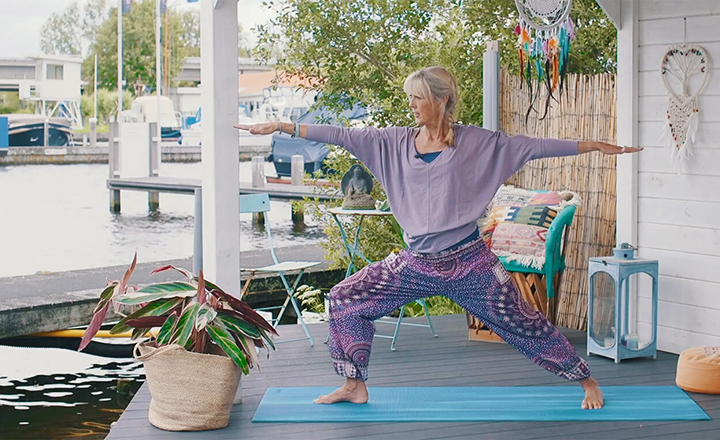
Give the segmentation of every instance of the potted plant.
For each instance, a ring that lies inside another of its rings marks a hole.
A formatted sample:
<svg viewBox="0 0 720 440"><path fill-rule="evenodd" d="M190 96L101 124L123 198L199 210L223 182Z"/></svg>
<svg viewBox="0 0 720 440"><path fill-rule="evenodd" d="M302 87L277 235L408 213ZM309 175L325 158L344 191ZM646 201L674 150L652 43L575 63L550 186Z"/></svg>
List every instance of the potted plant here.
<svg viewBox="0 0 720 440"><path fill-rule="evenodd" d="M277 334L273 327L247 304L203 278L202 270L196 278L190 271L169 265L155 269L152 274L174 269L184 275L185 279L181 281L154 283L139 289L127 283L138 261L136 255L121 280L110 281L101 294L92 319L79 346L79 350L84 349L99 330L111 306L120 304L137 308L122 319L109 331L113 334L131 331L133 340L143 337L153 328L160 328L149 341L138 343L134 352L136 358L143 362L151 395L149 422L158 428L174 431L195 431L226 427L242 373L249 374L250 368L258 364L257 348L274 347L270 334Z"/></svg>

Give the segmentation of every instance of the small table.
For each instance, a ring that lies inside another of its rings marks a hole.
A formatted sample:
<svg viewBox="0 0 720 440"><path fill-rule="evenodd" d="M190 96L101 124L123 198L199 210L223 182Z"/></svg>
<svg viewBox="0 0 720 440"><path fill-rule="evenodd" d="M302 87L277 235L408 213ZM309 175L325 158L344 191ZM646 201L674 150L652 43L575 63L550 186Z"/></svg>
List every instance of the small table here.
<svg viewBox="0 0 720 440"><path fill-rule="evenodd" d="M366 257L359 248L359 239L362 227L363 220L367 217L381 217L392 216L392 211L383 211L375 209L345 209L341 207L334 207L327 210L333 217L339 228L344 245L349 258L349 262L345 277L347 278L358 270L355 264L355 258L360 257L372 265L373 261ZM429 328L434 338L438 336L434 331L425 299L418 299L415 302L423 307L429 324L402 323L406 305L402 306L398 320L382 318L375 322L395 324L395 330L393 336L376 334L376 337L392 339L390 350L395 351L395 344L398 336L400 325L406 325L424 327ZM351 248L345 228L339 218L341 216L359 216L360 218L355 234L354 244ZM326 310L329 314L329 300L326 298L325 302Z"/></svg>

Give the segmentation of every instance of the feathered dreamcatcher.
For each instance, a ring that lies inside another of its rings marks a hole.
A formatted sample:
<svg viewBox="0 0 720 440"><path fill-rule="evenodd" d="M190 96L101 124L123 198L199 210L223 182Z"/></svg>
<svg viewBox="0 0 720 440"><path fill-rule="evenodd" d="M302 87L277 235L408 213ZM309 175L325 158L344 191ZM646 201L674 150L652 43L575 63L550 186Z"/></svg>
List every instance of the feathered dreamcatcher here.
<svg viewBox="0 0 720 440"><path fill-rule="evenodd" d="M520 16L520 22L515 29L518 40L520 63L520 72L523 82L527 84L530 98L530 104L526 116L526 121L540 96L540 92L544 85L547 91L547 98L542 119L546 117L554 91L562 91L567 67L570 46L570 42L574 37L574 25L569 15L572 0L514 0ZM533 80L537 80L537 87L533 89Z"/></svg>
<svg viewBox="0 0 720 440"><path fill-rule="evenodd" d="M710 60L704 48L694 45L681 44L670 46L663 57L660 70L664 85L668 93L668 100L667 117L661 133L660 139L671 151L671 157L678 164L689 159L693 155L692 151L699 125L698 96L706 85L710 70Z"/></svg>

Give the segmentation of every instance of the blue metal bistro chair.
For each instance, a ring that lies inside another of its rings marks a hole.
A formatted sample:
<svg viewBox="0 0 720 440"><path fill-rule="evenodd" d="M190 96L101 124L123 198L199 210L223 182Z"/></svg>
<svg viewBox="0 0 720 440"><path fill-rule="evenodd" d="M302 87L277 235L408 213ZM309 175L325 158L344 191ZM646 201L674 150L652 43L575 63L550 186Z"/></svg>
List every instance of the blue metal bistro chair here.
<svg viewBox="0 0 720 440"><path fill-rule="evenodd" d="M267 214L270 210L269 194L252 194L250 195L240 195L240 213L261 213L265 215L264 223L269 242L269 247L274 264L256 268L241 268L241 273L248 276L241 293L241 298L244 297L255 274L260 273L276 273L281 280L287 293L287 297L282 305L256 309L260 310L279 310L277 317L270 320L273 327L277 328L288 306L292 306L307 337L278 342L291 342L309 339L311 346L314 346L314 341L304 321L299 307L294 295L301 279L306 269L319 265L321 262L305 261L279 261L274 248L269 220ZM299 271L292 285L288 281L286 273Z"/></svg>

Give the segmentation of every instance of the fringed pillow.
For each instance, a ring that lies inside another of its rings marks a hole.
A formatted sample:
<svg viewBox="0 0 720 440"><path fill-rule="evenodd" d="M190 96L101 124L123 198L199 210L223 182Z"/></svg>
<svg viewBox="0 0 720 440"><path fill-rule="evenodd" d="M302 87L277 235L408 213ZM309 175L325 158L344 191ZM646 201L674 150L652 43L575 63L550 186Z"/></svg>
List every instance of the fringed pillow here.
<svg viewBox="0 0 720 440"><path fill-rule="evenodd" d="M572 205L579 206L581 201L575 193L568 191L554 191L542 193L506 186L501 186L488 208L486 215L478 221L481 235L489 248L498 256L506 256L508 260L515 261L526 266L541 269L545 262L545 248L548 229L555 218L566 206Z"/></svg>

